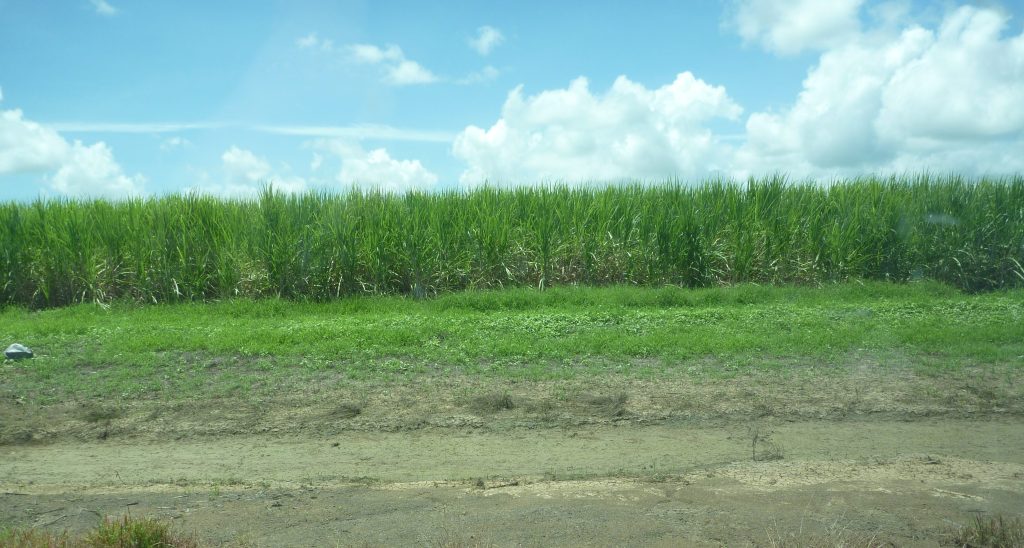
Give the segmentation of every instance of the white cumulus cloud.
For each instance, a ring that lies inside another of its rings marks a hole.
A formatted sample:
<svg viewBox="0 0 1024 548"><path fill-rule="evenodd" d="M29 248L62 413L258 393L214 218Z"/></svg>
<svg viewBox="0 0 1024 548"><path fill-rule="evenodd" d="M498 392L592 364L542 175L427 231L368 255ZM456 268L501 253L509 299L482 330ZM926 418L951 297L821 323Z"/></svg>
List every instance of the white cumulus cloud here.
<svg viewBox="0 0 1024 548"><path fill-rule="evenodd" d="M69 142L52 128L24 118L20 109L0 111L0 175L27 173L40 173L42 182L63 195L120 197L142 194L145 179L141 175L127 176L114 158L111 148L102 141L87 146L80 141Z"/></svg>
<svg viewBox="0 0 1024 548"><path fill-rule="evenodd" d="M113 156L111 149L105 143L100 142L87 146L75 141L68 152L68 155L50 181L51 186L58 192L67 195L122 197L140 194L145 179L139 175L132 177L125 175Z"/></svg>
<svg viewBox="0 0 1024 548"><path fill-rule="evenodd" d="M222 161L225 172L229 181L236 182L258 182L268 177L272 170L268 161L263 158L257 156L251 151L232 146L222 154Z"/></svg>
<svg viewBox="0 0 1024 548"><path fill-rule="evenodd" d="M37 171L51 171L58 167L68 155L70 144L53 129L24 118L21 109L0 111L0 174L8 174Z"/></svg>
<svg viewBox="0 0 1024 548"><path fill-rule="evenodd" d="M373 188L393 192L404 192L410 190L425 190L433 188L438 183L438 176L423 166L419 160L403 160L392 158L386 149L380 148L367 151L352 141L336 140L318 140L313 145L315 149L335 155L341 162L341 166L334 180L343 187L355 185L366 188ZM322 163L322 158L318 161L315 155L314 160L318 165Z"/></svg>
<svg viewBox="0 0 1024 548"><path fill-rule="evenodd" d="M256 196L264 185L272 185L275 190L290 193L304 193L308 187L304 178L294 175L277 173L266 159L248 150L232 145L221 156L223 179L217 183L212 177L208 178L201 184L188 190L229 197L250 198Z"/></svg>
<svg viewBox="0 0 1024 548"><path fill-rule="evenodd" d="M751 112L740 135L718 135L710 129L714 119L738 120L740 108L722 87L710 85L689 73L681 73L672 84L650 89L621 76L606 93L594 93L582 77L567 87L525 96L521 87L510 92L498 119L488 127L467 126L455 139L452 151L466 166L459 180L464 184L530 184L554 180L571 182L680 177L690 180L719 173L738 178L782 171L796 178L826 179L865 173L898 173L907 171L958 172L970 175L1021 173L1024 169L1024 33L1003 10L967 6L951 8L932 27L914 23L915 16L907 4L894 3L872 7L866 19L874 25L860 29L860 2L815 2L799 14L788 11L804 4L750 1L737 4L740 30L772 51L790 53L810 49L822 50L803 81L801 91L787 107ZM830 32L818 35L801 19L813 11ZM766 14L745 26L742 17L758 10Z"/></svg>
<svg viewBox="0 0 1024 548"><path fill-rule="evenodd" d="M747 43L757 43L769 51L784 55L794 54L806 50L822 49L840 44L859 31L859 11L863 0L738 0L733 3L728 22Z"/></svg>
<svg viewBox="0 0 1024 548"><path fill-rule="evenodd" d="M952 170L977 174L1014 172L1024 169L1024 96L1024 33L1003 37L1009 18L996 10L962 7L949 13L936 31L913 25L893 34L867 33L825 52L810 71L793 106L780 112L754 112L746 122L747 140L736 156L737 174L782 170L801 176L841 175L867 171Z"/></svg>
<svg viewBox="0 0 1024 548"><path fill-rule="evenodd" d="M503 43L505 39L499 29L486 25L478 28L476 37L472 38L468 41L469 46L479 54L483 56L487 56L498 46Z"/></svg>
<svg viewBox="0 0 1024 548"><path fill-rule="evenodd" d="M936 33L913 28L906 33L919 35L920 54L899 65L883 89L877 127L888 138L925 137L941 139L952 139L1000 136L1019 132L1024 126L1024 33L1008 39L1000 38L1008 25L1009 17L993 10L981 10L965 7L948 16Z"/></svg>
<svg viewBox="0 0 1024 548"><path fill-rule="evenodd" d="M477 185L486 181L496 184L528 184L553 180L574 182L601 181L630 178L694 177L729 168L731 148L715 137L705 124L715 118L736 119L743 111L727 94L723 87L710 85L684 71L671 83L652 90L621 75L606 93L596 95L591 92L586 78L577 78L565 89L544 91L534 96L524 97L521 86L509 93L499 119L488 129L470 126L454 139L453 153L468 164L460 179L463 185Z"/></svg>

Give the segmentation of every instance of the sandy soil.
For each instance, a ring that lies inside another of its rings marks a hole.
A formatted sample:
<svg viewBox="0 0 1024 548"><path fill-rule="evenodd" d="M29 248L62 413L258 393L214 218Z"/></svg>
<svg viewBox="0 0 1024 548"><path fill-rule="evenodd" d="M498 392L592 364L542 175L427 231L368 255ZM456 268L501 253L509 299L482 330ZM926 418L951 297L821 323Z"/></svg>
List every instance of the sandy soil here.
<svg viewBox="0 0 1024 548"><path fill-rule="evenodd" d="M427 428L413 433L358 432L322 437L243 436L176 441L100 441L0 447L0 516L9 523L72 531L93 527L101 514L158 515L214 544L319 546L397 544L458 545L768 545L781 539L791 544L877 540L903 546L934 546L954 526L980 513L1018 514L1024 506L1024 421L1017 419L931 419L912 421L870 420L707 425L600 425L566 429L512 429L501 432L469 432Z"/></svg>

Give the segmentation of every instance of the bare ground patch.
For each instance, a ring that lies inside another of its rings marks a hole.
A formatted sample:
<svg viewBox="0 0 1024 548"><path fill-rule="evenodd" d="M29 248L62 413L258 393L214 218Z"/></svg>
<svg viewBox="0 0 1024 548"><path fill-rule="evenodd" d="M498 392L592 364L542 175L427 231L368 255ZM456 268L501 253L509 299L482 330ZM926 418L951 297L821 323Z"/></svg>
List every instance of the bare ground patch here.
<svg viewBox="0 0 1024 548"><path fill-rule="evenodd" d="M427 428L484 429L496 430L576 427L583 425L626 422L644 424L765 420L854 420L865 417L913 419L927 417L1010 417L1024 415L1024 369L1011 365L964 365L956 369L931 369L919 366L853 360L842 366L797 362L777 370L732 367L719 363L683 363L651 378L605 374L558 380L524 380L463 375L422 375L388 381L351 379L336 371L322 371L292 379L267 380L268 389L201 397L164 393L155 397L117 398L100 401L74 399L42 405L17 394L6 393L0 400L0 445L95 439L188 439L194 437L272 434L330 435L342 432L411 431Z"/></svg>

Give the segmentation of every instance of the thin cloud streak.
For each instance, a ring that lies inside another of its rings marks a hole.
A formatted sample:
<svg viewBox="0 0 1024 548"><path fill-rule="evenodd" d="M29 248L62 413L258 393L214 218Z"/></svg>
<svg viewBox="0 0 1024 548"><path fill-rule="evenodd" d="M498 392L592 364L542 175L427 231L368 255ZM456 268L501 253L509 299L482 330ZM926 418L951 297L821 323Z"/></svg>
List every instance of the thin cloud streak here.
<svg viewBox="0 0 1024 548"><path fill-rule="evenodd" d="M327 138L344 138L358 140L380 140L449 143L455 138L455 132L397 128L384 125L358 125L354 126L255 126L250 129L262 132L285 135Z"/></svg>
<svg viewBox="0 0 1024 548"><path fill-rule="evenodd" d="M217 129L227 127L231 124L212 122L178 123L132 123L88 122L56 122L54 123L43 123L59 132L98 133L170 133L190 130Z"/></svg>
<svg viewBox="0 0 1024 548"><path fill-rule="evenodd" d="M409 141L414 142L451 143L457 132L400 128L384 125L371 124L344 126L268 125L260 125L222 122L158 123L65 122L55 122L44 124L58 132L79 133L129 134L151 134L174 133L197 130L237 129L239 130L290 136L324 138L343 138L357 140Z"/></svg>

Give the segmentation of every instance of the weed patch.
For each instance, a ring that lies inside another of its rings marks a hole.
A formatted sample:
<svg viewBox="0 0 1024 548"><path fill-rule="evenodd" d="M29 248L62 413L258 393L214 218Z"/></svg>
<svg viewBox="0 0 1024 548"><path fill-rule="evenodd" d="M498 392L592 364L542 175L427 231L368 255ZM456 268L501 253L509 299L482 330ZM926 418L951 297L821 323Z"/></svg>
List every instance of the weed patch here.
<svg viewBox="0 0 1024 548"><path fill-rule="evenodd" d="M976 516L973 522L966 526L958 528L952 535L951 545L961 548L1018 548L1024 545L1024 523L1018 518L1007 518L1001 515L985 517Z"/></svg>
<svg viewBox="0 0 1024 548"><path fill-rule="evenodd" d="M104 518L103 522L93 531L85 536L84 543L88 546L119 548L196 548L200 545L194 538L175 535L171 533L168 524L149 518L133 518L127 515L119 519L115 518Z"/></svg>
<svg viewBox="0 0 1024 548"><path fill-rule="evenodd" d="M766 461L781 460L785 457L783 447L778 443L771 439L772 432L760 426L755 426L750 429L751 445L751 455L753 461Z"/></svg>
<svg viewBox="0 0 1024 548"><path fill-rule="evenodd" d="M126 515L120 518L106 518L93 530L80 537L72 537L66 533L56 534L36 529L14 529L0 530L0 546L15 548L197 548L201 546L193 536L183 536L171 532L168 524L149 518L136 518Z"/></svg>

